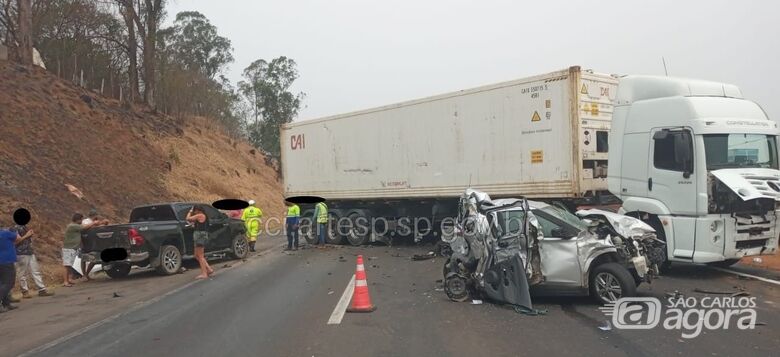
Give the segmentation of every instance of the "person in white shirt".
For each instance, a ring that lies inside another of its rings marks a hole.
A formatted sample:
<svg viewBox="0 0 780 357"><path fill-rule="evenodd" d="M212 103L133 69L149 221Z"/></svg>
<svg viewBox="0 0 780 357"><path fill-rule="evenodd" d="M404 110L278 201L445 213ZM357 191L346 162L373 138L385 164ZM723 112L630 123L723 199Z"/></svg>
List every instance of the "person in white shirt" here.
<svg viewBox="0 0 780 357"><path fill-rule="evenodd" d="M94 260L94 256L85 251L84 247L82 246L80 255L81 261L81 270L86 280L90 280L89 275L91 271L96 264ZM82 227L89 227L107 225L110 223L107 219L100 220L97 212L94 208L89 211L88 216L83 219L81 223Z"/></svg>

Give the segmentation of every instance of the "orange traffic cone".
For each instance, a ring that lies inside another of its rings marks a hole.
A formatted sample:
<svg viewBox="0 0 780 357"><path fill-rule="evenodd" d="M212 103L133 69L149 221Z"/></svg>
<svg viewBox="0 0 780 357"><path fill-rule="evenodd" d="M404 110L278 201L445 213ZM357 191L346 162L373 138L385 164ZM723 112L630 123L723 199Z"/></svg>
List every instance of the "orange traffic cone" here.
<svg viewBox="0 0 780 357"><path fill-rule="evenodd" d="M372 312L376 310L376 307L371 302L367 284L366 275L362 255L357 256L357 266L355 276L355 283L351 306L346 310L349 312Z"/></svg>

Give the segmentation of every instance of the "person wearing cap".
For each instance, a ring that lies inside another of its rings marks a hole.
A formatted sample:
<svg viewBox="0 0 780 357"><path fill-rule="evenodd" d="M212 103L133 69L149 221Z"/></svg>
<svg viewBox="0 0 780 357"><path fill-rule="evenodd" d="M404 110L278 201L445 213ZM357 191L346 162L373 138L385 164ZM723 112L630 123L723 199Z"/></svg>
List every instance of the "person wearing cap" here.
<svg viewBox="0 0 780 357"><path fill-rule="evenodd" d="M90 280L89 275L96 264L94 255L88 253L82 241L79 251L81 262L81 270L86 280ZM93 226L101 226L110 224L108 220L99 218L97 210L93 207L89 212L87 217L81 221L81 225L87 229Z"/></svg>
<svg viewBox="0 0 780 357"><path fill-rule="evenodd" d="M249 206L245 208L242 214L241 219L245 222L247 239L249 243L250 251L255 253L255 245L257 237L260 232L261 224L262 210L255 206L255 200L249 200Z"/></svg>

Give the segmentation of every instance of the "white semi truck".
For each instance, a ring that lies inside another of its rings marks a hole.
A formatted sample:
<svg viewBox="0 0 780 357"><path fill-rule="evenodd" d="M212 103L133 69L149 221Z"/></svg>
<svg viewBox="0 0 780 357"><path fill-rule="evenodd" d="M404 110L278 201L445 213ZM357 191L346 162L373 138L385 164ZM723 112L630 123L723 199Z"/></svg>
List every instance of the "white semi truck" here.
<svg viewBox="0 0 780 357"><path fill-rule="evenodd" d="M655 227L667 242L669 260L696 262L730 262L743 256L774 253L778 244L775 198L780 199L780 175L776 142L778 128L755 103L742 99L736 86L660 77L621 77L582 70L575 66L567 70L345 114L288 124L282 128L281 141L285 196L317 196L327 199L331 224L327 240L331 243L349 242L354 245L400 237L438 233L441 221L456 214L458 197L468 186L496 197L530 197L570 209L583 205L621 204L622 212L639 217ZM313 208L304 208L304 217L313 215ZM304 236L313 241L313 232L304 229Z"/></svg>

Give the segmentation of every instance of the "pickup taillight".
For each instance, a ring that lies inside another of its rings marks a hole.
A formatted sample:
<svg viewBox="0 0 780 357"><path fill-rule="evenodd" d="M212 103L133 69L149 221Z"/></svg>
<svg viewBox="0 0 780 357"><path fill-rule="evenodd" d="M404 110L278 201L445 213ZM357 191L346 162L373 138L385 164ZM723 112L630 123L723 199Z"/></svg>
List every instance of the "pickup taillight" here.
<svg viewBox="0 0 780 357"><path fill-rule="evenodd" d="M130 239L131 245L135 246L139 246L143 245L145 241L143 237L138 232L135 228L131 228L128 230L128 234Z"/></svg>

